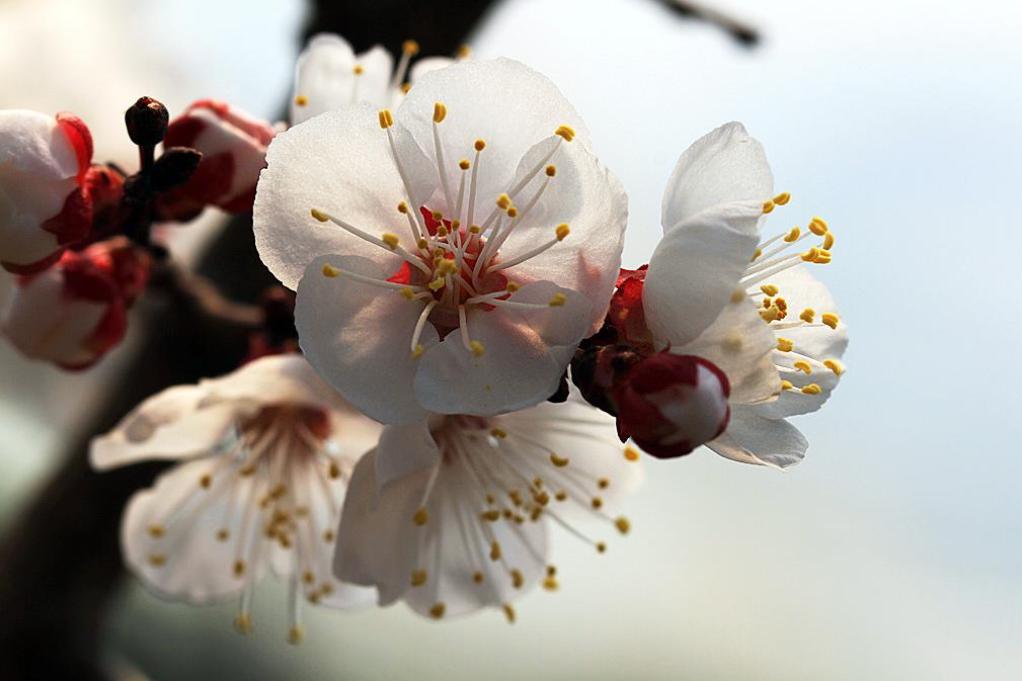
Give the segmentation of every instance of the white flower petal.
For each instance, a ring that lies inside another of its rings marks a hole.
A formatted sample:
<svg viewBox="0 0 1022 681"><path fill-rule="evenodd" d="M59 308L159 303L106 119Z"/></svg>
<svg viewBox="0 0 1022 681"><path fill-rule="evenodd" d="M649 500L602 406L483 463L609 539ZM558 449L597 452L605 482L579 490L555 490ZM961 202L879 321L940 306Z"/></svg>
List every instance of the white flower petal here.
<svg viewBox="0 0 1022 681"><path fill-rule="evenodd" d="M345 271L381 279L389 273L370 260L356 256L324 256L316 259L309 265L298 289L295 315L301 346L307 358L319 374L354 405L370 417L385 423L410 423L424 419L426 414L410 387L420 362L413 358L410 344L417 319L423 307L421 301L409 302L397 291L360 282L341 274L334 278L323 276L323 266L327 264ZM427 350L439 340L432 325L426 324L419 341Z"/></svg>
<svg viewBox="0 0 1022 681"><path fill-rule="evenodd" d="M409 82L416 83L424 76L428 73L439 70L456 63L454 59L447 57L435 56L418 59L411 68L409 74Z"/></svg>
<svg viewBox="0 0 1022 681"><path fill-rule="evenodd" d="M808 267L801 265L787 269L770 278L766 283L777 286L779 290L778 295L784 298L796 318L800 311L810 307L815 311L817 318L824 313L838 313L838 307L828 288L811 273ZM825 326L811 326L797 327L781 331L777 334L794 340L796 348L799 352L821 359L833 358L838 359L843 356L848 344L847 326L840 321L835 329Z"/></svg>
<svg viewBox="0 0 1022 681"><path fill-rule="evenodd" d="M480 357L465 348L458 331L453 332L420 359L420 367L415 379L415 394L425 408L438 413L490 415L529 406L546 399L555 392L575 346L589 327L589 302L582 295L555 286L549 282L538 282L523 287L511 297L512 301L542 304L542 309L526 310L500 307L494 310L470 309L467 318L470 339L482 344L484 351ZM556 292L565 297L564 305L552 308L547 305Z"/></svg>
<svg viewBox="0 0 1022 681"><path fill-rule="evenodd" d="M781 468L787 468L800 462L804 457L808 444L807 439L796 428L786 421L765 418L756 414L752 408L739 406L732 407L731 419L726 432L706 446L726 458L741 462Z"/></svg>
<svg viewBox="0 0 1022 681"><path fill-rule="evenodd" d="M291 124L295 125L324 112L350 105L355 76L354 72L355 56L350 45L340 36L332 34L317 34L311 38L297 61L295 73L295 87L291 107Z"/></svg>
<svg viewBox="0 0 1022 681"><path fill-rule="evenodd" d="M444 102L447 114L440 128L448 176L455 189L459 180L457 160L473 158L475 141L482 138L487 146L481 154L477 204L488 214L498 196L509 189L519 162L532 146L548 137L561 125L570 126L576 133L575 144L588 144L588 133L574 108L546 77L517 62L505 59L482 61L464 61L426 74L416 82L394 115L398 123L408 129L435 166L435 148L433 134L433 115L435 102ZM434 181L439 183L434 169ZM442 207L430 205L436 211Z"/></svg>
<svg viewBox="0 0 1022 681"><path fill-rule="evenodd" d="M109 433L93 440L90 447L90 462L98 471L146 460L161 459L182 459L207 453L224 439L233 425L243 406L223 403L200 410L200 403L207 393L205 388L197 386L177 386L168 389L144 401L130 413Z"/></svg>
<svg viewBox="0 0 1022 681"><path fill-rule="evenodd" d="M706 209L719 204L740 201L750 201L760 205L773 196L773 178L763 149L759 142L750 136L740 123L730 123L716 129L693 143L681 156L668 182L663 199L662 222L665 232Z"/></svg>
<svg viewBox="0 0 1022 681"><path fill-rule="evenodd" d="M260 176L254 208L254 230L256 244L262 261L285 286L294 289L309 263L323 254L360 255L384 264L392 271L401 263L400 258L390 251L367 241L330 222L320 222L310 215L312 209L320 210L377 237L386 232L396 233L410 247L411 239L406 218L397 211L398 204L408 199L404 185L393 161L387 133L380 128L377 111L365 105L328 112L276 136L267 151L267 167ZM432 192L432 166L410 138L395 125L395 133L401 161L416 197Z"/></svg>
<svg viewBox="0 0 1022 681"><path fill-rule="evenodd" d="M426 469L393 481L378 496L375 476L376 454L374 450L365 456L356 465L350 481L342 513L334 562L334 574L340 581L378 588L379 605L388 605L402 596L410 587L410 576L417 563L417 542L422 529L412 521L421 505L432 470Z"/></svg>
<svg viewBox="0 0 1022 681"><path fill-rule="evenodd" d="M387 426L381 433L376 451L375 478L380 490L391 482L424 469L434 467L440 460L440 452L430 432L428 421L424 420L420 422L401 426Z"/></svg>
<svg viewBox="0 0 1022 681"><path fill-rule="evenodd" d="M756 306L746 298L736 302L730 301L725 305L718 318L697 338L689 343L672 347L672 352L684 355L696 355L714 362L727 376L731 386L730 403L735 404L756 403L771 399L780 392L780 378L773 362L773 353L776 343L773 333L759 315Z"/></svg>
<svg viewBox="0 0 1022 681"><path fill-rule="evenodd" d="M299 354L280 354L261 358L244 365L234 372L221 378L205 380L201 384L207 393L202 403L206 405L224 401L246 400L264 403L289 403L349 411L350 408L337 392L322 380L304 357Z"/></svg>
<svg viewBox="0 0 1022 681"><path fill-rule="evenodd" d="M393 57L386 49L378 44L366 51L356 56L356 62L362 68L362 72L358 79L356 94L358 102L365 102L378 107L386 106L388 102L389 89L394 65Z"/></svg>
<svg viewBox="0 0 1022 681"><path fill-rule="evenodd" d="M737 289L758 244L758 234L755 228L755 219L762 212L759 208L744 204L730 204L709 210L692 217L664 235L651 257L643 291L643 307L647 323L659 343L680 346L694 340L716 319Z"/></svg>

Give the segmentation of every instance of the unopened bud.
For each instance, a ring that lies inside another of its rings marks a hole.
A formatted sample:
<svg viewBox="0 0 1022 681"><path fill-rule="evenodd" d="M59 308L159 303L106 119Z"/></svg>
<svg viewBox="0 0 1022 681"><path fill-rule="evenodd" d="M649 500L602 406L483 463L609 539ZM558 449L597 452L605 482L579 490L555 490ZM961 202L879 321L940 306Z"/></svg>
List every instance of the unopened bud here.
<svg viewBox="0 0 1022 681"><path fill-rule="evenodd" d="M130 107L125 111L125 123L129 137L135 145L154 147L163 140L168 128L169 114L166 108L161 102L149 97L141 97Z"/></svg>
<svg viewBox="0 0 1022 681"><path fill-rule="evenodd" d="M153 165L151 177L151 187L158 192L166 191L184 184L189 180L198 167L202 158L202 153L194 149L186 147L171 147L165 151L161 157Z"/></svg>

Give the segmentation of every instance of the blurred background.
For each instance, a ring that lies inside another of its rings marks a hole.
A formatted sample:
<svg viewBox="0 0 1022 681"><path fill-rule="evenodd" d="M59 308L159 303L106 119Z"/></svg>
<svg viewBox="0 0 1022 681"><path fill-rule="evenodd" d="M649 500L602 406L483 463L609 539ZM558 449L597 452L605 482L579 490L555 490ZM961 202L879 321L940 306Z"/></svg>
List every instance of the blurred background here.
<svg viewBox="0 0 1022 681"><path fill-rule="evenodd" d="M597 152L629 191L631 216L624 263L645 263L659 236L660 194L678 156L690 142L724 121L741 120L766 147L778 185L794 199L771 223L779 230L820 213L837 233L834 264L818 272L838 300L852 336L843 385L822 411L796 421L812 443L806 461L787 473L736 465L703 450L673 462L648 461L647 483L626 508L634 530L599 556L567 535L555 537L562 589L523 598L513 627L496 611L434 624L402 607L354 613L310 612L303 646L287 646L282 586L268 585L257 593L254 636L243 639L230 628L235 604L197 608L161 602L128 580L120 590L101 632L104 659L120 670L136 669L153 679L459 679L928 680L1022 678L1022 420L1014 397L1020 386L1019 233L1013 208L1022 182L1022 5L1015 2L705 0L760 30L763 43L749 50L706 23L680 20L652 0L504 0L485 16L469 40L476 57L509 56L526 62L556 81L590 126ZM132 163L133 151L120 126L123 109L142 93L161 98L174 113L193 99L216 96L273 120L282 111L309 9L301 0L226 2L131 0L0 0L0 106L77 111L95 132L98 158ZM0 345L0 528L7 528L60 460L69 431L87 420L98 397L122 380L123 359L107 360L98 371L71 377L26 361Z"/></svg>

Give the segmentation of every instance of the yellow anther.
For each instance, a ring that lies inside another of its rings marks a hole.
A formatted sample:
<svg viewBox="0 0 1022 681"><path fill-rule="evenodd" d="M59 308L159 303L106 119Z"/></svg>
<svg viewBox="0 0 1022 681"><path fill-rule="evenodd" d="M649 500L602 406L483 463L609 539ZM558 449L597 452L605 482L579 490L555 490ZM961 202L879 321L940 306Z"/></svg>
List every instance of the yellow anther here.
<svg viewBox="0 0 1022 681"><path fill-rule="evenodd" d="M828 251L833 247L835 240L833 233L828 231L826 235L824 235L824 240L822 244L823 248Z"/></svg>
<svg viewBox="0 0 1022 681"><path fill-rule="evenodd" d="M428 575L426 570L421 569L417 569L412 571L410 578L410 583L412 587L416 587L421 586L426 583Z"/></svg>
<svg viewBox="0 0 1022 681"><path fill-rule="evenodd" d="M517 292L521 286L514 282L508 282L506 286L506 290L511 293Z"/></svg>
<svg viewBox="0 0 1022 681"><path fill-rule="evenodd" d="M554 177L557 171L556 166L551 164L545 167L545 172L548 177Z"/></svg>
<svg viewBox="0 0 1022 681"><path fill-rule="evenodd" d="M751 260L753 262L759 258L762 254L763 253L762 249L758 248L757 248L752 257Z"/></svg>
<svg viewBox="0 0 1022 681"><path fill-rule="evenodd" d="M304 639L304 629L300 626L295 625L290 628L288 634L288 643L292 645L300 645Z"/></svg>
<svg viewBox="0 0 1022 681"><path fill-rule="evenodd" d="M762 309L759 313L762 319L768 323L776 321L780 318L780 310L776 306L772 306L767 309Z"/></svg>
<svg viewBox="0 0 1022 681"><path fill-rule="evenodd" d="M562 223L556 227L555 232L556 237L558 241L563 241L570 233L570 228L568 224Z"/></svg>
<svg viewBox="0 0 1022 681"><path fill-rule="evenodd" d="M602 508L603 504L603 500L599 497L593 497L591 500L591 504L592 508L597 509Z"/></svg>
<svg viewBox="0 0 1022 681"><path fill-rule="evenodd" d="M513 587L517 589L521 587L524 583L524 578L520 570L516 569L512 569L510 572Z"/></svg>
<svg viewBox="0 0 1022 681"><path fill-rule="evenodd" d="M379 123L381 128L386 129L390 128L393 124L393 117L391 112L387 108L379 111L378 118L379 116Z"/></svg>
<svg viewBox="0 0 1022 681"><path fill-rule="evenodd" d="M550 453L550 460L553 465L557 467L564 467L568 465L570 461L569 458L559 456L555 453Z"/></svg>
<svg viewBox="0 0 1022 681"><path fill-rule="evenodd" d="M802 393L809 395L819 395L822 391L821 387L818 384L812 383L801 388Z"/></svg>
<svg viewBox="0 0 1022 681"><path fill-rule="evenodd" d="M246 565L245 561L239 559L235 561L232 567L232 571L235 577L241 578L245 573L246 569Z"/></svg>
<svg viewBox="0 0 1022 681"><path fill-rule="evenodd" d="M490 430L491 435L496 438L502 439L507 437L507 432L499 427L495 427Z"/></svg>
<svg viewBox="0 0 1022 681"><path fill-rule="evenodd" d="M812 232L818 236L822 236L829 231L829 226L827 222L816 215L810 222L809 227Z"/></svg>
<svg viewBox="0 0 1022 681"><path fill-rule="evenodd" d="M776 297L775 304L782 312L787 310L788 305L785 299L781 297Z"/></svg>
<svg viewBox="0 0 1022 681"><path fill-rule="evenodd" d="M473 582L476 584L480 584L484 581L484 576L482 572L477 571L473 573Z"/></svg>
<svg viewBox="0 0 1022 681"><path fill-rule="evenodd" d="M761 285L760 289L765 295L770 296L775 296L779 291L778 287L770 284Z"/></svg>
<svg viewBox="0 0 1022 681"><path fill-rule="evenodd" d="M799 239L801 232L799 226L794 226L783 239L786 243L792 243Z"/></svg>
<svg viewBox="0 0 1022 681"><path fill-rule="evenodd" d="M778 337L776 349L783 352L791 352L793 348L794 341L788 338Z"/></svg>
<svg viewBox="0 0 1022 681"><path fill-rule="evenodd" d="M600 489L606 489L609 487L610 481L608 478L601 478L597 480L597 487Z"/></svg>
<svg viewBox="0 0 1022 681"><path fill-rule="evenodd" d="M837 314L831 313L825 313L821 315L821 322L831 328L835 330L840 320Z"/></svg>
<svg viewBox="0 0 1022 681"><path fill-rule="evenodd" d="M297 95L294 99L294 103L296 106L303 107L308 104L308 98L303 95Z"/></svg>
<svg viewBox="0 0 1022 681"><path fill-rule="evenodd" d="M494 509L490 509L481 513L480 516L483 520L490 522L495 522L500 519L501 514L499 510Z"/></svg>
<svg viewBox="0 0 1022 681"><path fill-rule="evenodd" d="M341 475L341 471L340 467L336 461L330 461L328 468L328 474L331 479L338 479Z"/></svg>
<svg viewBox="0 0 1022 681"><path fill-rule="evenodd" d="M542 583L542 587L546 590L551 592L555 591L559 588L559 584L556 578L552 576L547 576Z"/></svg>
<svg viewBox="0 0 1022 681"><path fill-rule="evenodd" d="M498 561L501 557L502 553L500 544L496 541L492 541L489 556L492 561Z"/></svg>
<svg viewBox="0 0 1022 681"><path fill-rule="evenodd" d="M311 585L315 582L315 576L312 572L308 570L303 573L302 578L304 583Z"/></svg>
<svg viewBox="0 0 1022 681"><path fill-rule="evenodd" d="M212 483L212 476L209 474L205 474L200 477L199 485L204 489L208 489Z"/></svg>
<svg viewBox="0 0 1022 681"><path fill-rule="evenodd" d="M469 227L469 232L472 234L477 235L481 233L481 229L482 228L477 225L473 225Z"/></svg>
<svg viewBox="0 0 1022 681"><path fill-rule="evenodd" d="M322 538L325 543L332 543L335 539L335 533L331 530L325 530L323 533Z"/></svg>
<svg viewBox="0 0 1022 681"><path fill-rule="evenodd" d="M424 526L428 522L429 516L427 509L422 507L417 510L413 516L413 521L416 526Z"/></svg>
<svg viewBox="0 0 1022 681"><path fill-rule="evenodd" d="M326 222L329 220L329 216L323 212L314 208L310 210L311 216L315 219L320 222Z"/></svg>
<svg viewBox="0 0 1022 681"><path fill-rule="evenodd" d="M600 553L604 553L606 550L606 544L603 542L597 542L595 546L596 550Z"/></svg>
<svg viewBox="0 0 1022 681"><path fill-rule="evenodd" d="M812 368L808 361L802 360L798 360L793 363L793 367L798 370L808 375L812 373Z"/></svg>
<svg viewBox="0 0 1022 681"><path fill-rule="evenodd" d="M159 538L165 535L165 530L163 526L158 524L149 525L148 532L149 535L154 538Z"/></svg>
<svg viewBox="0 0 1022 681"><path fill-rule="evenodd" d="M471 56L471 50L470 46L466 44L462 44L457 48L455 55L457 59L466 59Z"/></svg>
<svg viewBox="0 0 1022 681"><path fill-rule="evenodd" d="M518 214L517 208L513 206L512 206L507 209L507 215L511 218L516 218Z"/></svg>
<svg viewBox="0 0 1022 681"><path fill-rule="evenodd" d="M782 380L781 383L781 390L792 390L794 386L793 383L787 380Z"/></svg>
<svg viewBox="0 0 1022 681"><path fill-rule="evenodd" d="M807 323L813 323L816 314L814 309L810 308L805 308L800 315L801 320Z"/></svg>
<svg viewBox="0 0 1022 681"><path fill-rule="evenodd" d="M629 445L624 448L624 455L625 459L631 462L637 462L640 457L639 451Z"/></svg>
<svg viewBox="0 0 1022 681"><path fill-rule="evenodd" d="M574 139L575 135L574 129L569 126L565 125L561 125L556 129L554 134L563 138L565 141L570 142Z"/></svg>
<svg viewBox="0 0 1022 681"><path fill-rule="evenodd" d="M505 616L510 624L515 623L516 619L516 614L514 609L512 605L506 603L502 605Z"/></svg>
<svg viewBox="0 0 1022 681"><path fill-rule="evenodd" d="M222 528L217 531L216 535L216 539L219 541L224 542L228 540L230 536L229 530L225 528Z"/></svg>
<svg viewBox="0 0 1022 681"><path fill-rule="evenodd" d="M391 250L395 250L400 244L398 236L395 234L387 232L387 233L382 234L381 239L387 247Z"/></svg>
<svg viewBox="0 0 1022 681"><path fill-rule="evenodd" d="M774 209L776 205L773 200L768 200L763 203L762 208L762 213L765 214L771 213Z"/></svg>
<svg viewBox="0 0 1022 681"><path fill-rule="evenodd" d="M564 306L567 300L566 296L563 293L559 292L554 294L551 298L548 303L550 307L559 307Z"/></svg>
<svg viewBox="0 0 1022 681"><path fill-rule="evenodd" d="M462 170L469 170L471 166L470 162L466 159L463 159L459 161L459 168Z"/></svg>
<svg viewBox="0 0 1022 681"><path fill-rule="evenodd" d="M417 242L417 246L420 250L424 250L428 249L428 241L424 238L420 238Z"/></svg>
<svg viewBox="0 0 1022 681"><path fill-rule="evenodd" d="M455 260L446 258L443 258L436 268L437 273L442 276L456 273L458 270L458 266Z"/></svg>
<svg viewBox="0 0 1022 681"><path fill-rule="evenodd" d="M402 213L403 214L407 214L408 212L408 206L406 202L403 201L398 204L397 208L398 212Z"/></svg>
<svg viewBox="0 0 1022 681"><path fill-rule="evenodd" d="M614 522L616 529L623 535L627 534L630 530L630 522L625 516L621 516L616 518Z"/></svg>
<svg viewBox="0 0 1022 681"><path fill-rule="evenodd" d="M239 634L246 635L250 634L252 630L252 624L250 614L246 612L239 612L235 617L233 623L234 628Z"/></svg>
<svg viewBox="0 0 1022 681"><path fill-rule="evenodd" d="M406 55L413 56L419 53L420 47L417 41L413 40L407 40L403 42L402 49Z"/></svg>
<svg viewBox="0 0 1022 681"><path fill-rule="evenodd" d="M166 555L158 553L148 555L148 561L151 566L156 567L162 567L166 562Z"/></svg>
<svg viewBox="0 0 1022 681"><path fill-rule="evenodd" d="M444 615L446 609L444 602L437 602L430 608L429 613L432 618L437 619L441 619Z"/></svg>
<svg viewBox="0 0 1022 681"><path fill-rule="evenodd" d="M403 94L406 94L410 91L411 87L411 83L410 82L406 82L401 85L401 90Z"/></svg>
<svg viewBox="0 0 1022 681"><path fill-rule="evenodd" d="M842 375L845 371L845 367L839 360L833 359L827 359L823 361L824 366L831 370L834 374L838 376Z"/></svg>
<svg viewBox="0 0 1022 681"><path fill-rule="evenodd" d="M568 497L567 493L562 490L555 493L555 499L560 502L566 501Z"/></svg>
<svg viewBox="0 0 1022 681"><path fill-rule="evenodd" d="M819 255L819 249L816 247L812 247L801 255L801 259L806 262L812 262L816 260Z"/></svg>
<svg viewBox="0 0 1022 681"><path fill-rule="evenodd" d="M359 76L363 74L364 73L364 69L362 65L358 64L357 64L353 67L353 71L354 75Z"/></svg>
<svg viewBox="0 0 1022 681"><path fill-rule="evenodd" d="M438 278L431 281L427 284L428 288L433 291L437 291L445 286L445 281L442 277L438 277Z"/></svg>
<svg viewBox="0 0 1022 681"><path fill-rule="evenodd" d="M502 192L496 200L496 204L500 209L505 210L511 205L511 199L508 194Z"/></svg>
<svg viewBox="0 0 1022 681"><path fill-rule="evenodd" d="M469 344L469 348L474 356L479 357L483 356L485 352L485 347L483 343L477 340L472 340Z"/></svg>
<svg viewBox="0 0 1022 681"><path fill-rule="evenodd" d="M482 151L486 146L486 142L482 139L477 139L474 143L474 149L477 151Z"/></svg>
<svg viewBox="0 0 1022 681"><path fill-rule="evenodd" d="M434 123L440 124L445 118L447 114L447 110L445 104L439 101L434 103L433 119Z"/></svg>
<svg viewBox="0 0 1022 681"><path fill-rule="evenodd" d="M730 300L732 304L736 304L740 303L745 299L747 295L746 291L739 289L735 289L732 293Z"/></svg>
<svg viewBox="0 0 1022 681"><path fill-rule="evenodd" d="M415 294L412 288L406 286L400 289L400 293L405 299L410 301L415 298Z"/></svg>
<svg viewBox="0 0 1022 681"><path fill-rule="evenodd" d="M786 192L782 192L776 196L772 199L774 203L781 206L786 205L790 201L791 197L790 193Z"/></svg>

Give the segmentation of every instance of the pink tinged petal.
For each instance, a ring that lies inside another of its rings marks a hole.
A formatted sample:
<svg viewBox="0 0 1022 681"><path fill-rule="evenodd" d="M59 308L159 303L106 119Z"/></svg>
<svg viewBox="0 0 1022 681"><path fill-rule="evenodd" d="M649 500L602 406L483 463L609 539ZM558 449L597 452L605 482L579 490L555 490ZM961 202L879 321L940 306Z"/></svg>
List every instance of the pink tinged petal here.
<svg viewBox="0 0 1022 681"><path fill-rule="evenodd" d="M332 111L277 135L267 150L267 168L260 177L254 209L254 229L257 248L264 263L284 285L294 290L311 260L329 253L360 256L380 262L392 273L402 261L394 253L362 239L329 222L319 222L310 215L312 209L323 211L375 236L388 232L397 233L406 247L412 245L406 218L397 211L398 203L408 200L406 189L394 163L386 131L380 129L377 110L363 105ZM400 126L392 127L401 161L417 201L434 191L435 169Z"/></svg>
<svg viewBox="0 0 1022 681"><path fill-rule="evenodd" d="M263 540L262 526L250 521L243 536L243 512L229 512L230 499L251 499L256 476L225 478L219 483L215 477L207 490L199 484L202 477L211 471L217 462L213 457L181 464L159 477L153 488L135 494L128 504L121 526L122 551L129 567L149 589L164 598L183 599L193 603L204 603L241 592L247 580L258 580L266 571L265 555L251 548ZM245 567L240 575L234 570L239 554L245 562ZM218 531L228 530L230 541L218 540Z"/></svg>
<svg viewBox="0 0 1022 681"><path fill-rule="evenodd" d="M370 417L385 423L411 423L425 419L426 410L420 405L412 388L415 375L423 359L415 359L410 345L416 323L424 305L421 301L407 301L399 291L363 283L342 274L330 278L323 274L324 265L360 275L385 279L389 273L372 261L356 256L325 256L316 259L309 265L298 289L295 314L300 343L307 358L320 375L356 407ZM419 341L427 353L440 340L434 328L426 323Z"/></svg>
<svg viewBox="0 0 1022 681"><path fill-rule="evenodd" d="M762 145L748 134L740 123L730 123L720 127L696 141L681 156L668 182L663 199L662 212L662 224L666 232L710 207L725 203L747 201L760 205L773 196L773 179Z"/></svg>
<svg viewBox="0 0 1022 681"><path fill-rule="evenodd" d="M643 295L643 305L647 323L658 343L679 346L693 341L711 325L734 295L758 244L755 219L760 213L760 208L732 205L718 207L690 218L665 234L651 257Z"/></svg>
<svg viewBox="0 0 1022 681"><path fill-rule="evenodd" d="M432 468L440 462L440 452L433 438L427 420L402 426L389 426L383 429L376 448L375 467L375 477L379 492L391 482L425 469Z"/></svg>
<svg viewBox="0 0 1022 681"><path fill-rule="evenodd" d="M364 456L356 465L349 484L341 517L333 566L335 576L343 582L377 587L379 605L388 605L401 598L410 587L409 577L418 564L418 538L423 529L412 520L423 502L428 483L434 471L426 469L393 481L377 494L378 485L375 476L377 454L373 451Z"/></svg>
<svg viewBox="0 0 1022 681"><path fill-rule="evenodd" d="M590 302L579 294L556 286L548 282L538 282L523 287L511 297L511 301L539 304L539 308L526 310L503 307L487 310L474 307L467 314L469 338L481 344L483 351L477 354L466 349L458 331L453 332L421 358L419 370L415 378L415 395L425 408L436 413L490 415L531 406L546 399L555 392L576 345L588 330ZM548 303L558 294L563 297L563 304L552 308Z"/></svg>
<svg viewBox="0 0 1022 681"><path fill-rule="evenodd" d="M549 178L543 169L525 185L513 200L521 212L531 205L500 249L500 259L506 261L552 238L557 225L568 224L570 232L562 241L539 255L509 269L506 273L512 280L534 281L549 280L584 295L592 301L591 332L598 330L606 313L619 270L627 215L627 197L620 183L587 148L576 140L569 143L555 135L536 144L521 158L511 188L519 186L533 169L550 155L549 165L554 167L555 176Z"/></svg>
<svg viewBox="0 0 1022 681"><path fill-rule="evenodd" d="M433 166L433 179L437 179L433 134L433 110L436 102L444 102L447 114L440 128L449 181L452 187L458 187L458 159L472 157L475 141L482 138L487 145L481 156L477 204L488 214L498 196L510 188L519 161L536 144L550 136L562 124L570 127L577 133L573 144L588 145L589 136L581 118L553 83L544 76L518 62L507 59L464 61L426 74L416 82L395 113L395 119L409 130L422 149L426 151Z"/></svg>
<svg viewBox="0 0 1022 681"><path fill-rule="evenodd" d="M761 318L755 305L747 297L737 302L729 301L718 317L699 337L684 345L672 346L671 352L678 354L695 355L709 360L722 370L728 378L731 390L730 399L732 404L751 404L773 399L781 390L780 378L773 362L773 352L776 345L776 339L766 323Z"/></svg>
<svg viewBox="0 0 1022 681"><path fill-rule="evenodd" d="M756 414L751 408L737 406L733 408L731 420L726 432L706 446L722 456L740 462L774 467L783 469L799 463L804 457L808 444L804 436L793 426L786 421L769 419Z"/></svg>

